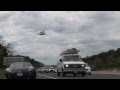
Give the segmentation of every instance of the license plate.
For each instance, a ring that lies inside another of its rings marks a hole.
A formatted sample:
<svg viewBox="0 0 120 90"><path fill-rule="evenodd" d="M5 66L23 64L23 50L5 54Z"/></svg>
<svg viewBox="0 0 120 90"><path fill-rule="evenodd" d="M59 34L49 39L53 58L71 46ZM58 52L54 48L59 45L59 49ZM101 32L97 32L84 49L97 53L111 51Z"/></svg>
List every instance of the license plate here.
<svg viewBox="0 0 120 90"><path fill-rule="evenodd" d="M17 73L17 76L23 76L23 73Z"/></svg>
<svg viewBox="0 0 120 90"><path fill-rule="evenodd" d="M79 73L76 71L74 71L74 73Z"/></svg>

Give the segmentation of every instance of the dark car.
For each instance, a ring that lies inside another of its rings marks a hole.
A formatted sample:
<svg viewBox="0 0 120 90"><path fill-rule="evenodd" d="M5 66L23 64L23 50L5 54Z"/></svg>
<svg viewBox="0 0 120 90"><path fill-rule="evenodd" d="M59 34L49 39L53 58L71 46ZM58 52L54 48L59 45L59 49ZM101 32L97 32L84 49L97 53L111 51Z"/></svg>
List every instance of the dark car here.
<svg viewBox="0 0 120 90"><path fill-rule="evenodd" d="M32 65L31 63L27 62L15 62L17 63L12 63L9 68L6 69L5 72L6 79L14 79L25 78L28 79L26 78L35 79L36 77L36 70Z"/></svg>
<svg viewBox="0 0 120 90"><path fill-rule="evenodd" d="M90 65L92 71L95 71L96 69L96 65Z"/></svg>

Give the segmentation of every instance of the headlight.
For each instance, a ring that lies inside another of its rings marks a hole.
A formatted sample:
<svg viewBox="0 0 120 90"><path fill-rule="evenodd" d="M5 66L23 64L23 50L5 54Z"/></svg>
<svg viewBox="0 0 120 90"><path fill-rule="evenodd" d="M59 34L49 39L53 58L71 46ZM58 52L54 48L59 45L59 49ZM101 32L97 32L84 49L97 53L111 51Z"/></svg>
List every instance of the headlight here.
<svg viewBox="0 0 120 90"><path fill-rule="evenodd" d="M7 68L6 70L7 72L11 72L10 68Z"/></svg>
<svg viewBox="0 0 120 90"><path fill-rule="evenodd" d="M65 67L68 67L70 65L65 65Z"/></svg>
<svg viewBox="0 0 120 90"><path fill-rule="evenodd" d="M84 63L82 66L83 67L85 67Z"/></svg>
<svg viewBox="0 0 120 90"><path fill-rule="evenodd" d="M35 68L32 67L30 67L28 71L31 71Z"/></svg>

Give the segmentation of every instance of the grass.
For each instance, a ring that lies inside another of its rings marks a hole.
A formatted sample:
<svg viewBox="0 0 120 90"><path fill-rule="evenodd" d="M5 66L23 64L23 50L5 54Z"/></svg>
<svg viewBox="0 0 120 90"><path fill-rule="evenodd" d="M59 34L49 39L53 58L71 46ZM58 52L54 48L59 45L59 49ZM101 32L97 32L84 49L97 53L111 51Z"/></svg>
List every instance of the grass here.
<svg viewBox="0 0 120 90"><path fill-rule="evenodd" d="M4 75L5 73L4 69L0 69L0 79L6 78L5 77Z"/></svg>

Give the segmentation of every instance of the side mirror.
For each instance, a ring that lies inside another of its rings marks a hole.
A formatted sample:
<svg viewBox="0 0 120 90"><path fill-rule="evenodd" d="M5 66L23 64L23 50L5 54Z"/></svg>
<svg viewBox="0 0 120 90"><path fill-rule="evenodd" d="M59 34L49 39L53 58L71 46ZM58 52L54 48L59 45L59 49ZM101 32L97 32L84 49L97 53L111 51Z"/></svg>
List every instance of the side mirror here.
<svg viewBox="0 0 120 90"><path fill-rule="evenodd" d="M60 62L62 62L62 59L60 59Z"/></svg>

